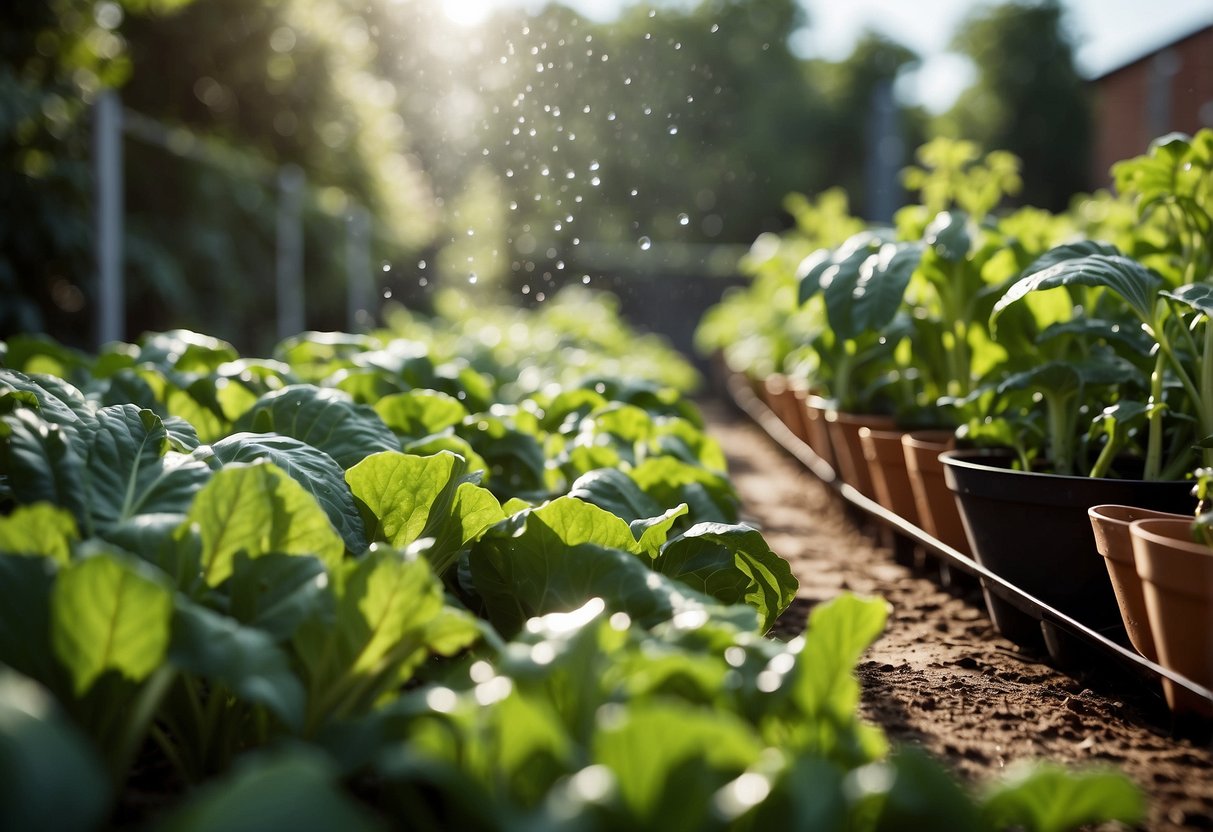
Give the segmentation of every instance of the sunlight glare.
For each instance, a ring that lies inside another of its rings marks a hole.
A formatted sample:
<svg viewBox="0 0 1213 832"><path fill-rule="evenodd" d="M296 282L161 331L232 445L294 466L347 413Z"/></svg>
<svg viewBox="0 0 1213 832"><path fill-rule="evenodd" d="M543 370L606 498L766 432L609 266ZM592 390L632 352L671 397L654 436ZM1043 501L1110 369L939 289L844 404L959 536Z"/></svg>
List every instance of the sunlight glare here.
<svg viewBox="0 0 1213 832"><path fill-rule="evenodd" d="M483 23L492 11L494 4L494 0L441 0L441 6L444 13L451 21L461 26L470 27Z"/></svg>

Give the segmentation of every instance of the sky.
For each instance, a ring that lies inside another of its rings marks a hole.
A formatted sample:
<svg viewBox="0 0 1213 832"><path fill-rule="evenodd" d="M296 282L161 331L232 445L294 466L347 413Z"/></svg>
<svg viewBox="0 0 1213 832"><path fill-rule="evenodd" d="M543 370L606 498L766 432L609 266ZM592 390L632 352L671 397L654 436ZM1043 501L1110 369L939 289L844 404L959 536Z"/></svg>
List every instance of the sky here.
<svg viewBox="0 0 1213 832"><path fill-rule="evenodd" d="M813 25L792 42L799 55L837 60L847 56L863 28L872 28L916 50L924 59L921 69L906 80L900 92L909 102L921 103L934 111L945 110L972 79L971 68L965 60L946 51L957 23L982 3L972 0L802 0ZM1061 0L1077 45L1076 58L1079 69L1086 77L1096 77L1204 25L1213 24L1213 0ZM440 0L446 13L458 22L476 23L494 9L506 6L542 6L545 0ZM587 16L600 21L612 19L624 5L632 5L637 0L561 0ZM657 7L693 4L695 0L655 0L647 4Z"/></svg>

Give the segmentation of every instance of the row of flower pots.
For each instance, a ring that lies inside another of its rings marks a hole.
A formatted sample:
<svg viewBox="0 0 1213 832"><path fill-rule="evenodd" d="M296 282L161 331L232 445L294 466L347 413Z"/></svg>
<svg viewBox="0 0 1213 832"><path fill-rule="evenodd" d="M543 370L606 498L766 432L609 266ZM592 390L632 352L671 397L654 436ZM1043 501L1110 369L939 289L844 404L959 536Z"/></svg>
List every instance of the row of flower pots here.
<svg viewBox="0 0 1213 832"><path fill-rule="evenodd" d="M777 373L753 385L755 392L782 423L820 458L832 464L840 480L950 548L968 556L1009 583L1086 626L1117 641L1123 631L1140 655L1206 688L1213 688L1213 549L1192 540L1193 482L1098 479L1014 470L1010 453L978 449L956 450L951 433L936 431L900 431L889 417L842 413ZM1038 649L1053 648L1043 636L1040 621L983 586L988 613L999 632L1019 644ZM1163 679L1166 701L1175 712L1213 718L1213 703Z"/></svg>

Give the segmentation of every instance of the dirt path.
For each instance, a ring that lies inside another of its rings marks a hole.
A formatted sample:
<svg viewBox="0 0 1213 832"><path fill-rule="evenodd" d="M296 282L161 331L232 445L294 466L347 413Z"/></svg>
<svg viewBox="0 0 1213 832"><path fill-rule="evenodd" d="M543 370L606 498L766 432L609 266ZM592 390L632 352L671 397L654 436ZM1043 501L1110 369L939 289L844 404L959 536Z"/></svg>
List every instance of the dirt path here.
<svg viewBox="0 0 1213 832"><path fill-rule="evenodd" d="M977 782L1022 758L1043 758L1069 764L1109 763L1128 773L1148 794L1151 804L1148 830L1213 829L1213 748L1173 738L1156 697L1138 695L1131 684L1109 696L1106 684L1095 690L1024 653L993 631L977 591L946 590L925 570L898 565L889 551L861 532L835 496L752 424L725 406L706 406L711 431L723 445L748 518L761 526L772 548L790 561L801 583L799 596L779 625L783 633L799 632L812 605L846 590L883 595L893 607L888 628L860 666L865 716L883 727L895 741L917 743L948 762L962 778Z"/></svg>

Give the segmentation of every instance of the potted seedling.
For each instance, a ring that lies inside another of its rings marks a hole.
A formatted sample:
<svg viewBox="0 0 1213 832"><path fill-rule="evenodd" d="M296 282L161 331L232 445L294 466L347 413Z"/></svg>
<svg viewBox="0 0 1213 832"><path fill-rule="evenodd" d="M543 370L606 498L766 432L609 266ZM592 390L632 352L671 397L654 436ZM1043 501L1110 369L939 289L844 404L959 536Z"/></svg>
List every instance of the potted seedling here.
<svg viewBox="0 0 1213 832"><path fill-rule="evenodd" d="M1093 505L1114 503L1184 513L1190 506L1190 485L1179 478L1193 465L1196 439L1213 434L1213 330L1207 320L1213 308L1213 288L1207 284L1213 259L1209 244L1213 132L1206 131L1192 141L1172 135L1156 142L1148 155L1116 165L1115 172L1122 195L1135 200L1142 218L1142 246L1129 257L1111 244L1086 241L1055 248L1034 264L997 300L990 323L1000 338L1018 335L1007 316L1050 290L1083 313L1052 326L1068 353L1004 380L996 392L1011 396L1027 394L1044 406L1037 459L1020 444L1018 466L945 453L950 485L957 492L975 548L1001 565L993 568L1030 593L1096 628L1116 625L1111 588L1091 550L1086 511ZM1021 421L1007 435L1030 435L1040 410L1020 409ZM1166 249L1152 236L1165 228Z"/></svg>

